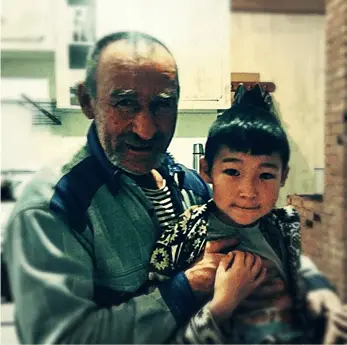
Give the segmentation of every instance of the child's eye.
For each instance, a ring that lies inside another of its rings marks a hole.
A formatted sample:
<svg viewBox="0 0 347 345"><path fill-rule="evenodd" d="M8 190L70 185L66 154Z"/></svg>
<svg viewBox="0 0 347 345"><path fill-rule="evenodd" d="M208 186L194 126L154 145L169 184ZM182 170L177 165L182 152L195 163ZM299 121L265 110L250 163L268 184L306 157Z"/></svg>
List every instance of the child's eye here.
<svg viewBox="0 0 347 345"><path fill-rule="evenodd" d="M224 172L223 173L230 176L239 176L240 174L240 172L238 170L234 169L226 169L222 171Z"/></svg>
<svg viewBox="0 0 347 345"><path fill-rule="evenodd" d="M276 177L277 176L271 173L262 173L261 175L260 173L260 178L264 180L266 180L275 179Z"/></svg>

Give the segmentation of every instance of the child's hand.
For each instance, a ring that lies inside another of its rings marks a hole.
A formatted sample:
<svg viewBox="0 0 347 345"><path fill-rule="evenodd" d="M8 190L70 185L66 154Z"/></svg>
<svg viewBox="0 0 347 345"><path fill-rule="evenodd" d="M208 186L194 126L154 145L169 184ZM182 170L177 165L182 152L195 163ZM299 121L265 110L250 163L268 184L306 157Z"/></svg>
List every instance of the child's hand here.
<svg viewBox="0 0 347 345"><path fill-rule="evenodd" d="M323 344L347 344L347 305L343 305L337 310L331 310L327 311L327 324Z"/></svg>
<svg viewBox="0 0 347 345"><path fill-rule="evenodd" d="M203 254L190 268L185 271L185 274L189 282L191 288L196 298L203 303L210 299L214 291L215 278L217 269L221 259L227 255L226 253L229 252L236 247L240 243L235 239L230 238L225 240L211 241L207 242L206 247Z"/></svg>
<svg viewBox="0 0 347 345"><path fill-rule="evenodd" d="M336 293L328 289L324 288L311 291L307 294L308 309L314 316L318 316L323 315L324 311L328 310L331 311L339 311L342 306L342 302Z"/></svg>
<svg viewBox="0 0 347 345"><path fill-rule="evenodd" d="M214 295L210 305L210 309L213 316L217 322L221 322L229 318L233 311L238 305L243 300L252 292L264 281L266 274L266 268L262 266L262 261L260 257L247 252L242 252L237 250L231 252L224 257L220 262L216 273L216 277L214 289Z"/></svg>

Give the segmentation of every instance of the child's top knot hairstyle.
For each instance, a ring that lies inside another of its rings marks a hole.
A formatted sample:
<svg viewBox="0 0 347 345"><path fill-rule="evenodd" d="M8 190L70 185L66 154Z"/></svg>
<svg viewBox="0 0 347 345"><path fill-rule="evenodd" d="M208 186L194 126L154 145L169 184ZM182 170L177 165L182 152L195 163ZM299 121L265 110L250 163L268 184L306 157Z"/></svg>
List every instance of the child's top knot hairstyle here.
<svg viewBox="0 0 347 345"><path fill-rule="evenodd" d="M254 155L268 155L274 153L279 153L282 161L283 169L287 167L290 155L290 150L287 136L278 117L275 112L270 95L262 92L261 88L257 85L249 91L241 84L236 91L235 95L235 99L231 108L223 112L215 121L212 125L209 131L205 149L205 158L210 172L215 158L222 146L226 146L232 151L247 153Z"/></svg>

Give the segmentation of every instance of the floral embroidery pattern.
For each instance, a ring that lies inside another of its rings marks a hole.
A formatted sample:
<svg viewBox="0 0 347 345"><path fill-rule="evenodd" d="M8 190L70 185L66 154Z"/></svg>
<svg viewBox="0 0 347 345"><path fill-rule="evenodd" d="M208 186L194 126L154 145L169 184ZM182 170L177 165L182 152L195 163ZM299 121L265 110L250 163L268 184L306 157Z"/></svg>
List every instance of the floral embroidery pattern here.
<svg viewBox="0 0 347 345"><path fill-rule="evenodd" d="M155 270L161 271L169 266L169 256L167 251L163 248L157 248L153 251L150 263L157 269Z"/></svg>

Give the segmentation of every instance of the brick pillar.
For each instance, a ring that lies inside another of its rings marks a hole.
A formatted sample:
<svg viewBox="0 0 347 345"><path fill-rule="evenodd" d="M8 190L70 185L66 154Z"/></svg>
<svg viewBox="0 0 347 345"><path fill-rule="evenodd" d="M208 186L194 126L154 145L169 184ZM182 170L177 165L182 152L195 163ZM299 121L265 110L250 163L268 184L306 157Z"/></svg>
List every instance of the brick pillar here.
<svg viewBox="0 0 347 345"><path fill-rule="evenodd" d="M325 131L325 185L322 224L322 236L328 243L322 255L327 262L329 269L326 273L331 280L335 283L341 296L345 303L347 302L347 0L326 0L326 86Z"/></svg>

